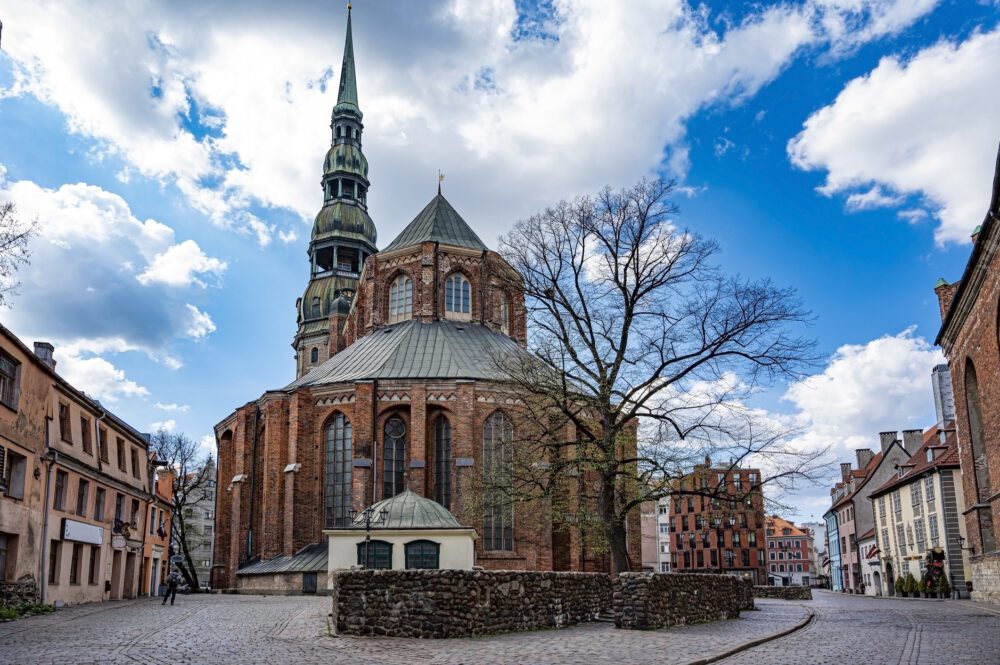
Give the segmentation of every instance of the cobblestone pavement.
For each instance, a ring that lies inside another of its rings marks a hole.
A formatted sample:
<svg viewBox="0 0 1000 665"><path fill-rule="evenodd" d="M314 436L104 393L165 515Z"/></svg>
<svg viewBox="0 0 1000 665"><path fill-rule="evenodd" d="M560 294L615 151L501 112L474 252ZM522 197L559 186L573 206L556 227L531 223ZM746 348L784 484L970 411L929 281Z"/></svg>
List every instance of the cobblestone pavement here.
<svg viewBox="0 0 1000 665"><path fill-rule="evenodd" d="M326 621L330 598L239 596L178 596L177 606L162 606L154 599L65 608L53 614L0 624L0 663L27 665L33 663L269 663L476 664L480 663L595 664L682 664L720 655L750 641L782 632L808 618L807 606L817 614L817 620L800 631L722 661L726 663L889 663L1000 663L1000 609L963 602L888 601L821 594L812 602L758 601L759 612L747 612L738 620L645 632L617 630L610 624L594 623L566 629L451 640L378 639L328 636Z"/></svg>
<svg viewBox="0 0 1000 665"><path fill-rule="evenodd" d="M965 601L873 598L826 592L814 593L814 600L807 603L817 616L812 624L788 636L746 651L718 662L727 665L759 665L779 663L807 663L814 665L857 663L904 665L992 665L1000 663L1000 606Z"/></svg>

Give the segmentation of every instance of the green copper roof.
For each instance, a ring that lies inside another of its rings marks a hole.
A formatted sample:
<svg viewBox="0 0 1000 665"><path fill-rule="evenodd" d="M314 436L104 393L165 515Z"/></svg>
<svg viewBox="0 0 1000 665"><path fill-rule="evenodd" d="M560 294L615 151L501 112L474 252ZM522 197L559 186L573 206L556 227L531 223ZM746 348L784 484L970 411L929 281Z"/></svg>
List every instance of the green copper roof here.
<svg viewBox="0 0 1000 665"><path fill-rule="evenodd" d="M942 286L947 286L948 284L947 280L945 280L942 276L935 284L935 288L938 288Z"/></svg>
<svg viewBox="0 0 1000 665"><path fill-rule="evenodd" d="M359 147L349 144L339 143L330 147L324 160L324 174L330 175L339 172L345 172L353 175L357 175L367 180L368 170L368 163L366 158Z"/></svg>
<svg viewBox="0 0 1000 665"><path fill-rule="evenodd" d="M356 240L368 243L374 248L377 240L377 231L373 221L365 210L357 205L343 200L339 200L323 207L317 215L312 230L312 240L315 241L333 237Z"/></svg>
<svg viewBox="0 0 1000 665"><path fill-rule="evenodd" d="M343 112L354 112L360 119L362 115L358 103L358 98L353 47L351 13L349 8L348 12L347 29L338 96L338 102L334 109L334 115Z"/></svg>
<svg viewBox="0 0 1000 665"><path fill-rule="evenodd" d="M496 357L527 353L512 339L483 325L469 322L438 321L425 323L413 319L377 329L361 338L284 388L291 391L304 386L323 385L373 379L465 379L504 380L503 370L496 365Z"/></svg>
<svg viewBox="0 0 1000 665"><path fill-rule="evenodd" d="M443 196L439 193L432 200L383 251L406 247L428 241L486 251L486 246L472 229Z"/></svg>
<svg viewBox="0 0 1000 665"><path fill-rule="evenodd" d="M373 524L371 528L388 529L440 529L461 528L454 516L442 505L406 489L396 496L380 501L372 506L376 516L384 509L387 513L384 521L377 525ZM354 520L353 528L363 528L364 524L363 514Z"/></svg>

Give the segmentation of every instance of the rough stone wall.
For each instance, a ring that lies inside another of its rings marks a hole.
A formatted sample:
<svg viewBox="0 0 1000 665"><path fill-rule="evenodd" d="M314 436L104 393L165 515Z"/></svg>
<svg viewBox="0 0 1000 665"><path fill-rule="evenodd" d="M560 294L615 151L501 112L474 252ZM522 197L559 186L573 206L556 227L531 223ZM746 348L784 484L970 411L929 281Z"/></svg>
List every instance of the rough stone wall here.
<svg viewBox="0 0 1000 665"><path fill-rule="evenodd" d="M622 573L614 584L614 605L615 623L619 628L649 630L670 626L738 618L740 611L754 608L751 582L733 576L696 574Z"/></svg>
<svg viewBox="0 0 1000 665"><path fill-rule="evenodd" d="M993 554L979 557L973 561L971 568L973 588L972 598L979 601L1000 604L1000 554Z"/></svg>
<svg viewBox="0 0 1000 665"><path fill-rule="evenodd" d="M436 570L413 570L397 571L344 571L333 576L333 619L339 633L356 635L442 638L561 627L593 619L599 614L610 610L612 603L612 586L610 578L604 574L536 572Z"/></svg>
<svg viewBox="0 0 1000 665"><path fill-rule="evenodd" d="M15 607L23 603L32 603L37 602L38 596L37 584L32 576L26 576L16 582L6 582L0 583L0 607Z"/></svg>
<svg viewBox="0 0 1000 665"><path fill-rule="evenodd" d="M753 594L755 598L772 598L788 600L812 600L812 595L811 588L802 586L763 586L759 585L753 587Z"/></svg>

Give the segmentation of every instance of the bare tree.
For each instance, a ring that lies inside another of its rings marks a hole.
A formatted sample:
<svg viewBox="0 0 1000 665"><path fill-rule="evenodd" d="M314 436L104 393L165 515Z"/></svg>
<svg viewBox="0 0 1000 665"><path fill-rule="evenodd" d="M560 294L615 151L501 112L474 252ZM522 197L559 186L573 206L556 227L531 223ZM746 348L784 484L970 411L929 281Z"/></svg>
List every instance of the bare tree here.
<svg viewBox="0 0 1000 665"><path fill-rule="evenodd" d="M30 241L37 232L37 220L25 222L18 217L15 204L10 201L0 203L0 306L7 304L10 296L16 294L20 283L16 278L17 269L28 264L30 255L28 246Z"/></svg>
<svg viewBox="0 0 1000 665"><path fill-rule="evenodd" d="M564 202L517 224L501 241L501 254L514 269L506 288L525 290L531 354L496 353L496 360L520 397L523 408L515 447L527 463L517 466L506 486L513 497L548 496L555 509L578 513L570 520L580 524L595 523L605 538L615 573L629 569L625 524L630 511L642 503L678 493L712 494L710 488L682 488L677 481L708 454L733 466L749 461L768 471L762 482L790 487L801 481L815 481L826 469L819 452L799 450L793 441L794 427L747 405L750 395L777 378L794 378L813 362L811 341L791 331L809 320L793 290L726 274L712 263L718 245L672 223L678 209L669 201L674 182L645 180L630 188ZM564 501L568 493L580 498L574 506Z"/></svg>
<svg viewBox="0 0 1000 665"><path fill-rule="evenodd" d="M181 433L173 433L160 429L151 437L151 447L156 452L158 459L166 461L173 474L173 513L171 521L171 541L177 545L184 560L176 565L188 583L193 594L201 590L191 551L196 548L196 541L207 536L194 524L193 515L196 505L202 498L212 481L211 472L212 467L201 452L199 444Z"/></svg>

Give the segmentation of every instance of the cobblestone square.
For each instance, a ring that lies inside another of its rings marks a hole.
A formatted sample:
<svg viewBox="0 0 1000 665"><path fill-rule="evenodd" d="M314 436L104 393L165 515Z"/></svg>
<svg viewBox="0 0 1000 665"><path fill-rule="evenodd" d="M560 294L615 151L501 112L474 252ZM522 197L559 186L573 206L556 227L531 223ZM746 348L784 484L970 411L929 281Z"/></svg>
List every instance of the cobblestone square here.
<svg viewBox="0 0 1000 665"><path fill-rule="evenodd" d="M180 596L173 608L149 599L66 608L53 614L0 624L0 662L21 665L36 663L378 663L527 663L550 664L628 663L668 665L718 660L728 664L869 662L874 663L966 664L985 665L1000 663L1000 608L961 601L882 600L820 592L812 602L758 601L759 611L747 612L738 620L645 632L618 630L606 623L592 623L566 629L449 640L371 639L329 636L327 622L330 600L324 597ZM754 641L777 635L808 620L813 619L801 630L724 658L725 654Z"/></svg>

